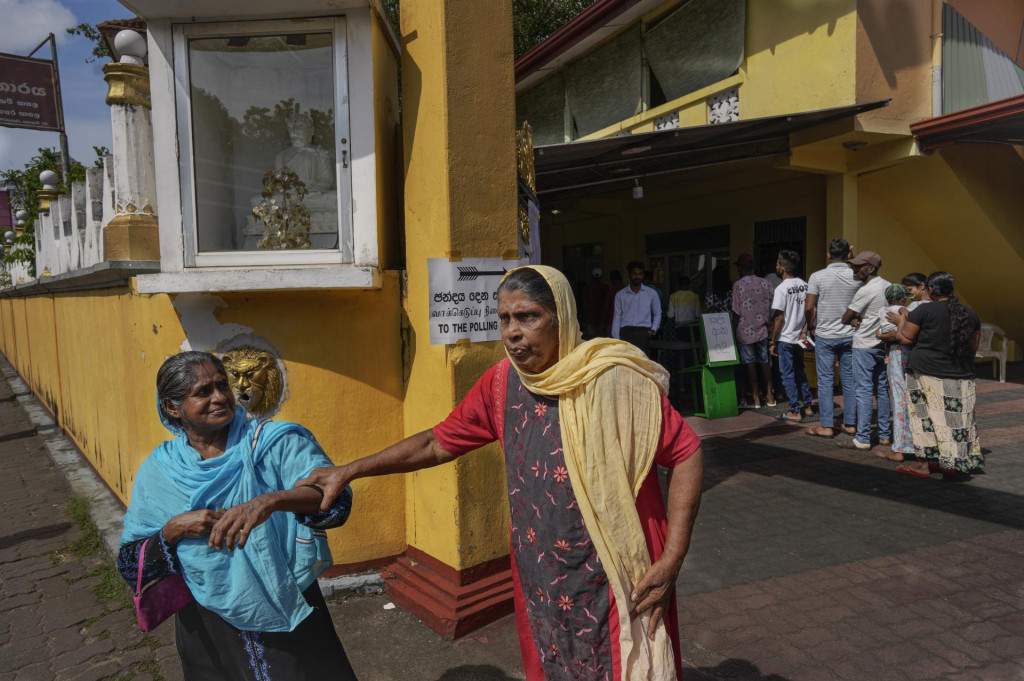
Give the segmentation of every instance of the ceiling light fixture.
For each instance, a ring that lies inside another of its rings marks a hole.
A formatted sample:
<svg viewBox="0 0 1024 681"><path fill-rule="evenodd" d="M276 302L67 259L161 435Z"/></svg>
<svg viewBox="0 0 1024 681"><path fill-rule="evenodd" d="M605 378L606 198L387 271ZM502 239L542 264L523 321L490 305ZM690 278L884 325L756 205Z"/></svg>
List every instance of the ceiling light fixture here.
<svg viewBox="0 0 1024 681"><path fill-rule="evenodd" d="M634 184L632 188L632 198L637 200L642 199L644 195L644 191L642 186L641 186L638 178L634 178Z"/></svg>
<svg viewBox="0 0 1024 681"><path fill-rule="evenodd" d="M855 152L860 150L867 146L867 142L856 140L850 141L845 142L841 143L844 148L850 151Z"/></svg>
<svg viewBox="0 0 1024 681"><path fill-rule="evenodd" d="M561 210L557 208L554 208L549 212L553 215L557 215L561 213L562 212Z"/></svg>

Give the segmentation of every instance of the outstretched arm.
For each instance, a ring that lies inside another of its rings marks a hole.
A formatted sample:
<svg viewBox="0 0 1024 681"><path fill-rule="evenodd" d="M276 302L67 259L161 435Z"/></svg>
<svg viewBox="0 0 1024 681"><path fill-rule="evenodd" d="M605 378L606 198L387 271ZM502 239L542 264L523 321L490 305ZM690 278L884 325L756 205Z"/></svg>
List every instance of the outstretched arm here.
<svg viewBox="0 0 1024 681"><path fill-rule="evenodd" d="M652 609L651 621L648 629L648 636L653 640L657 625L669 608L675 582L689 548L693 526L699 510L702 488L704 465L702 449L698 449L691 456L670 471L667 510L668 519L666 540L662 556L652 565L636 585L630 597L632 617Z"/></svg>
<svg viewBox="0 0 1024 681"><path fill-rule="evenodd" d="M319 505L321 496L317 490L310 487L298 487L294 489L264 493L224 511L220 518L209 532L208 546L220 550L225 547L230 551L244 547L251 531L264 522L276 511L285 511L306 514L315 513Z"/></svg>
<svg viewBox="0 0 1024 681"><path fill-rule="evenodd" d="M415 471L449 462L457 458L439 445L431 429L411 436L379 452L340 466L314 469L308 477L297 482L295 486L314 485L323 490L323 497L320 507L321 512L328 510L334 500L351 481L359 478Z"/></svg>

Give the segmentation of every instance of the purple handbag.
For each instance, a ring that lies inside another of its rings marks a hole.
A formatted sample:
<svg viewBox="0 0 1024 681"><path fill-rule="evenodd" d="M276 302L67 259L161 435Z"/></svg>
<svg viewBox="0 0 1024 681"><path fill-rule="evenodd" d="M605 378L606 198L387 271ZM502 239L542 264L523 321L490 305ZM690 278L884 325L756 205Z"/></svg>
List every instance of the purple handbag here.
<svg viewBox="0 0 1024 681"><path fill-rule="evenodd" d="M143 542L139 556L139 565L136 588L133 598L140 630L148 633L194 599L181 575L172 575L154 580L144 585L142 583L142 574L146 549L149 539Z"/></svg>

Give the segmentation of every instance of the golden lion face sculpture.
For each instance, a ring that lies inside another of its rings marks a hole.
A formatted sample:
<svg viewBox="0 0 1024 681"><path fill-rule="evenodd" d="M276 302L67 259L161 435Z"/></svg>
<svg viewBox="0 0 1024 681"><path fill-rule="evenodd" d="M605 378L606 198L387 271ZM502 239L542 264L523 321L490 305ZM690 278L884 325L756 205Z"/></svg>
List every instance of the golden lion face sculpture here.
<svg viewBox="0 0 1024 681"><path fill-rule="evenodd" d="M230 350L222 356L222 360L227 371L228 381L237 400L250 414L259 417L265 416L274 408L281 396L283 384L282 376L276 360L271 353L251 346L245 345Z"/></svg>

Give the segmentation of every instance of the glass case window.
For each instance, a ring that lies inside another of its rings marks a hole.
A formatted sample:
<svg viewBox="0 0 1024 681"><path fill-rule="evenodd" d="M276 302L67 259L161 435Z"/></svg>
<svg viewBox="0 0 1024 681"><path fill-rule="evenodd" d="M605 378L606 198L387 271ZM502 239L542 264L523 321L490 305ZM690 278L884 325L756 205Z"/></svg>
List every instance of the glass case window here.
<svg viewBox="0 0 1024 681"><path fill-rule="evenodd" d="M186 205L186 265L258 264L349 261L351 223L347 103L344 40L334 21L312 20L305 23L305 32L272 31L264 21L246 31L246 23L183 27L183 39L187 56L188 99L185 112L192 174L182 182L191 185L191 206Z"/></svg>

